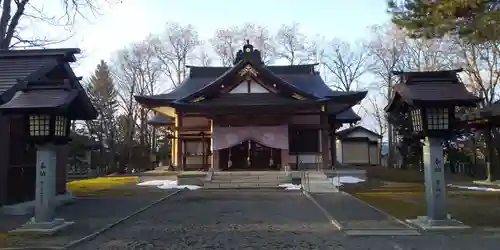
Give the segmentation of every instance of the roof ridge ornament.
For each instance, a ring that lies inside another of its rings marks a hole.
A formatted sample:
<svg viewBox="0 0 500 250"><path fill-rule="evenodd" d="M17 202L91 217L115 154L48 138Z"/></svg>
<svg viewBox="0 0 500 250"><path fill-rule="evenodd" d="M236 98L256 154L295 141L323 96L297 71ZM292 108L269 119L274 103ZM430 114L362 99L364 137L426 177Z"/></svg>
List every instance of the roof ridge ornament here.
<svg viewBox="0 0 500 250"><path fill-rule="evenodd" d="M260 51L256 49L254 49L254 46L250 44L250 40L247 39L242 49L239 50L236 54L236 56L234 61L234 65L245 59L251 61L255 63L263 64Z"/></svg>

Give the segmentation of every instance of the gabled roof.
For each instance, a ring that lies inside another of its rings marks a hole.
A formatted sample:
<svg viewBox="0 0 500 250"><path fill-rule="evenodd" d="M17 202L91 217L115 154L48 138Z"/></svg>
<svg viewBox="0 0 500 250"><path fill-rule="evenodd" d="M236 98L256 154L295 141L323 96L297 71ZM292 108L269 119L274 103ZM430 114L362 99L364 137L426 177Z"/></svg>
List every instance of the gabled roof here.
<svg viewBox="0 0 500 250"><path fill-rule="evenodd" d="M367 91L351 92L334 91L328 87L315 69L316 64L281 66L268 66L263 64L260 59L260 52L247 43L237 54L234 67L190 67L190 74L178 87L169 93L150 96L135 96L136 101L145 106L151 108L165 106L184 108L188 106L195 108L212 105L214 106L225 102L227 98L235 99L235 97L226 97L219 101L212 100L216 95L220 99L222 90L240 84L241 76L237 74L249 67L256 72L260 81L267 83L272 83L271 93L276 91L282 95L271 98L260 93L255 96L246 95L247 100L237 100L241 105L250 106L256 97L259 101L256 105L265 105L264 102L271 101L270 105L274 105L278 102L289 101L288 105L293 106L293 103L309 105L308 102L314 100L319 104L336 103L341 104L326 110L330 113L335 114L346 110L357 103L366 96ZM258 96L262 97L261 101Z"/></svg>
<svg viewBox="0 0 500 250"><path fill-rule="evenodd" d="M289 83L275 74L262 64L258 62L253 61L250 57L246 57L241 60L235 65L227 71L213 80L209 83L203 87L188 95L177 100L177 102L183 102L188 100L194 98L204 95L208 92L215 91L217 94L219 91L221 86L225 80L232 80L235 75L241 70L248 65L249 65L259 73L259 77L264 77L268 79L274 83L280 84L280 87L290 90L292 92L296 92L299 94L309 98L316 98L315 96L299 88L294 85Z"/></svg>
<svg viewBox="0 0 500 250"><path fill-rule="evenodd" d="M89 120L97 118L97 113L80 83L69 64L76 60L74 54L81 53L79 49L70 48L70 49L17 50L7 51L0 51L0 82L4 91L0 93L0 108L5 112L44 112L49 110L53 112L65 111L68 118L73 119ZM63 79L55 79L49 78L48 73L56 71L63 73ZM11 73L16 71L16 75Z"/></svg>
<svg viewBox="0 0 500 250"><path fill-rule="evenodd" d="M356 126L352 127L338 131L335 133L338 137L340 139L347 137L351 134L355 132L360 131L365 132L374 136L381 138L381 135L366 128L362 126Z"/></svg>
<svg viewBox="0 0 500 250"><path fill-rule="evenodd" d="M39 77L44 75L55 68L60 61L74 62L75 60L74 54L79 53L79 49L69 48L71 49L47 49L25 50L0 50L0 103L10 99L15 91L13 88L19 81L25 81L37 79Z"/></svg>
<svg viewBox="0 0 500 250"><path fill-rule="evenodd" d="M423 104L432 105L437 105L449 103L453 103L454 105L473 106L481 100L466 89L465 85L460 80L456 74L462 70L460 69L456 70L438 71L406 72L392 72L395 74L400 76L400 83L393 86L394 94L386 108L388 112L393 109L395 104L400 100L410 105L414 105L418 106Z"/></svg>

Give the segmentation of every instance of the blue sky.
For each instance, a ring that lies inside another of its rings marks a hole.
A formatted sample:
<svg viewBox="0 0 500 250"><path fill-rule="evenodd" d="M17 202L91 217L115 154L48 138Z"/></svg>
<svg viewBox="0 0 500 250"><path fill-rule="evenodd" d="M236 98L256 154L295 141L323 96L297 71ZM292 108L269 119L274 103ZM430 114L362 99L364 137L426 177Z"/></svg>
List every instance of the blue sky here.
<svg viewBox="0 0 500 250"><path fill-rule="evenodd" d="M176 22L193 25L197 28L202 39L209 38L214 32L218 28L247 23L252 23L267 26L272 32L283 24L299 23L303 32L310 36L318 35L328 38L337 38L347 41L354 41L365 38L367 34L367 26L385 23L388 19L386 12L386 0L292 0L255 0L251 1L221 0L204 1L200 0L123 0L123 3L101 11L102 15L98 17L90 23L81 21L76 28L77 35L66 45L81 47L85 52L85 56L77 69L77 73L85 75L91 72L100 59L108 60L113 52L122 48L133 42L145 38L148 34L161 32L166 22Z"/></svg>

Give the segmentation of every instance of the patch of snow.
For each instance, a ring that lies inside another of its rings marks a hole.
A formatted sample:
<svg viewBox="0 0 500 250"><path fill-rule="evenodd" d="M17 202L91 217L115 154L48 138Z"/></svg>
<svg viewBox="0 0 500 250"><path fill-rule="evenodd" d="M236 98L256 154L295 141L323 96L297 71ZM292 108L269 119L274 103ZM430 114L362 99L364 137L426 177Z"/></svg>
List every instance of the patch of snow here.
<svg viewBox="0 0 500 250"><path fill-rule="evenodd" d="M202 188L200 186L192 185L178 185L176 180L150 180L152 181L147 181L140 183L136 185L143 186L155 186L161 189L185 189L194 190Z"/></svg>
<svg viewBox="0 0 500 250"><path fill-rule="evenodd" d="M286 190L300 190L302 187L303 186L299 184L297 185L289 183L284 183L286 184L280 184L279 187L282 187Z"/></svg>
<svg viewBox="0 0 500 250"><path fill-rule="evenodd" d="M448 184L447 186L461 189L474 190L481 191L485 191L500 192L500 189L496 188L487 187L479 186L464 186L460 185Z"/></svg>
<svg viewBox="0 0 500 250"><path fill-rule="evenodd" d="M329 180L334 186L339 187L343 185L344 183L353 184L363 182L366 180L359 178L351 176L340 176L342 177L337 177L329 178Z"/></svg>

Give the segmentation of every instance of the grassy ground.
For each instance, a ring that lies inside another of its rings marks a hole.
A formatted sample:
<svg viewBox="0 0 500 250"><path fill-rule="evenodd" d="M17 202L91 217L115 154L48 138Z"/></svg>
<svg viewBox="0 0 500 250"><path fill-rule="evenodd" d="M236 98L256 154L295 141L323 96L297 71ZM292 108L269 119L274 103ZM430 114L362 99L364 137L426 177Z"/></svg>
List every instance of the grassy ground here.
<svg viewBox="0 0 500 250"><path fill-rule="evenodd" d="M425 205L423 178L422 173L417 171L379 168L375 168L366 172L368 180L363 183L345 185L344 190L384 211L401 219L414 218L418 216L425 215L426 210ZM447 196L448 210L451 215L456 218L471 226L483 226L487 227L494 226L500 226L500 192L491 192L464 190L448 188ZM448 183L472 185L472 180L466 177L450 176L447 180Z"/></svg>
<svg viewBox="0 0 500 250"><path fill-rule="evenodd" d="M67 190L71 192L77 196L113 196L117 195L124 196L128 196L135 195L136 192L132 189L125 187L130 186L126 184L133 184L137 183L138 179L136 176L128 176L124 177L102 177L90 179L72 181L67 183Z"/></svg>

